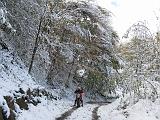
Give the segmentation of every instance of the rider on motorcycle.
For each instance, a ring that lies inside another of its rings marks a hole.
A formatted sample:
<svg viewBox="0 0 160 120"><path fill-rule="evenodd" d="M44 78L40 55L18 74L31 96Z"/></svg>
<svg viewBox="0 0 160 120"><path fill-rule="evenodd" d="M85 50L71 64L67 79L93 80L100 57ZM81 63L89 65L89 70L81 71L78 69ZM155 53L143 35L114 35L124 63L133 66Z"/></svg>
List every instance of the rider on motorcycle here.
<svg viewBox="0 0 160 120"><path fill-rule="evenodd" d="M76 94L76 98L74 104L74 106L76 106L77 100L78 97L80 97L80 101L82 105L81 105L83 108L83 98L82 100L83 93L84 93L82 88L81 87L77 87L77 88L74 93ZM79 96L77 95L81 95Z"/></svg>

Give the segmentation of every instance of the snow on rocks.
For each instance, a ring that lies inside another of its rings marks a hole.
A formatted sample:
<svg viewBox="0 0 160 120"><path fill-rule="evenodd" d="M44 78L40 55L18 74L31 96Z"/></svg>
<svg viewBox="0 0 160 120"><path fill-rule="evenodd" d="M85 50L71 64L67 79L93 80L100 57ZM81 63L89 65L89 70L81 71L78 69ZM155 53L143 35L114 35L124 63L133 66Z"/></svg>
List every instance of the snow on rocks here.
<svg viewBox="0 0 160 120"><path fill-rule="evenodd" d="M11 24L7 21L5 13L6 15L7 11L4 9L0 8L0 28L9 33L12 32L16 32L15 28L14 30ZM4 27L1 26L6 26ZM5 29L4 30L4 28L5 28Z"/></svg>
<svg viewBox="0 0 160 120"><path fill-rule="evenodd" d="M0 24L4 24L6 21L5 14L4 16L4 11L1 7L0 9Z"/></svg>
<svg viewBox="0 0 160 120"><path fill-rule="evenodd" d="M2 107L2 113L4 114L5 118L8 118L10 114L10 110L5 99L1 96L0 97L0 107Z"/></svg>

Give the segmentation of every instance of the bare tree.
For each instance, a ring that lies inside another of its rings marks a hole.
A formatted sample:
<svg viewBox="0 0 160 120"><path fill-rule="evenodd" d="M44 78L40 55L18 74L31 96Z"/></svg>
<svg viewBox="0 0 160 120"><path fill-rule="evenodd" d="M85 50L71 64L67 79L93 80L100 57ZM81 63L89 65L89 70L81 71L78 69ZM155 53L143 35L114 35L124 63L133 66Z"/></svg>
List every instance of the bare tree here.
<svg viewBox="0 0 160 120"><path fill-rule="evenodd" d="M47 9L48 0L46 2L46 6L45 4L43 13L40 18L38 27L36 37L33 51L31 61L29 67L28 73L30 73L32 68L35 56L39 43L39 41L40 37L39 37L42 31L41 30L42 24L45 18L46 13Z"/></svg>
<svg viewBox="0 0 160 120"><path fill-rule="evenodd" d="M149 81L154 80L152 76L153 76L150 72L151 68L152 70L154 69L150 67L153 62L155 58L154 56L155 46L154 41L155 43L153 36L148 27L146 27L145 23L140 21L140 22L133 24L127 31L127 32L124 37L126 38L130 37L130 42L124 45L122 45L121 50L122 56L123 56L126 63L125 64L124 69L124 73L122 74L124 81L125 90L128 92L133 92L135 97L139 99L139 97L147 97L142 95L145 94L139 88L144 89L144 87L146 87L150 86L151 90L152 88L152 93L157 93L153 83ZM154 96L152 96L152 98L156 97L156 95Z"/></svg>

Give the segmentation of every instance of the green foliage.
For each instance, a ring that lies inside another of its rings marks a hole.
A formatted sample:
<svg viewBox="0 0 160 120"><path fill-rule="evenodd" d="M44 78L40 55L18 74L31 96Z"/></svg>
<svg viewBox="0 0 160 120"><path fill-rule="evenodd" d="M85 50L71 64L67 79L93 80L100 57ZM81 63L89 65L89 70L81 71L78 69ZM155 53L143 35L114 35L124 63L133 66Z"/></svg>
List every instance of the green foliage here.
<svg viewBox="0 0 160 120"><path fill-rule="evenodd" d="M104 86L100 86L103 80L105 80L105 78L102 73L95 70L93 71L89 71L89 73L87 79L86 79L84 84L85 84L87 90L92 90L96 92L100 92L98 90Z"/></svg>
<svg viewBox="0 0 160 120"><path fill-rule="evenodd" d="M112 67L117 70L118 69L120 68L120 64L119 64L118 60L117 60L113 58L111 59L112 65Z"/></svg>

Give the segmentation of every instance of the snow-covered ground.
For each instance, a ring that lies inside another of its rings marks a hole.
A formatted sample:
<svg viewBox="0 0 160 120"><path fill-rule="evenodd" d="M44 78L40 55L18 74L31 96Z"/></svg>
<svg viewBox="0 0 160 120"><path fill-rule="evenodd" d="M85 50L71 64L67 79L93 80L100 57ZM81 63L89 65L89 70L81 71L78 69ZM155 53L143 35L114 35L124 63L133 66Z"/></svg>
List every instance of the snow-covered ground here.
<svg viewBox="0 0 160 120"><path fill-rule="evenodd" d="M7 52L0 50L0 105L6 112L7 110L7 116L11 115L10 114L9 108L7 105L6 100L2 97L5 96L13 96L13 94L21 88L25 91L29 88L31 89L38 88L46 88L39 85L38 85L28 73L26 68L19 58L11 52ZM135 104L130 105L123 109L119 106L124 98L119 98L114 102L110 104L106 105L102 105L98 110L97 113L99 117L99 120L160 120L160 99L157 99L154 103L150 100L145 99L141 99ZM62 114L71 109L74 101L69 100L62 98L64 99L58 100L49 100L44 96L43 96L39 98L41 102L36 106L32 105L34 104L29 104L29 110L21 110L15 103L16 107L17 111L17 120L53 120L56 118L60 117ZM79 108L73 111L70 116L67 117L67 120L92 120L92 116L94 108L95 108L99 105L93 104L84 104L84 107ZM58 96L58 94L54 91L51 92L56 96Z"/></svg>
<svg viewBox="0 0 160 120"><path fill-rule="evenodd" d="M67 120L92 120L92 112L94 108L98 106L99 105L94 105L86 104L88 105L83 105L85 106L78 109L71 114L72 115L68 117Z"/></svg>
<svg viewBox="0 0 160 120"><path fill-rule="evenodd" d="M103 106L99 108L98 115L100 116L100 120L160 120L160 99L158 99L154 102L153 102L150 100L143 99L139 100L140 101L136 103L136 104L128 106L126 109L119 109L119 104L120 106L121 99L119 99L117 100L111 104L104 106Z"/></svg>
<svg viewBox="0 0 160 120"><path fill-rule="evenodd" d="M18 120L53 120L58 117L63 113L69 109L71 108L71 103L67 101L61 101L63 100L55 101L50 101L44 100L42 103L37 105L38 106L33 106L32 103L29 107L29 110L26 110L22 111L22 112L18 118Z"/></svg>

